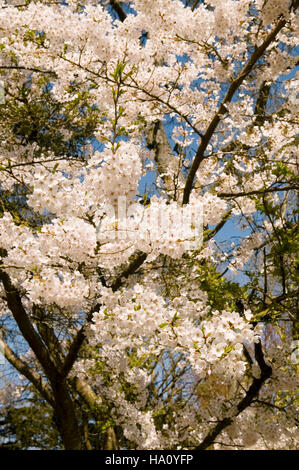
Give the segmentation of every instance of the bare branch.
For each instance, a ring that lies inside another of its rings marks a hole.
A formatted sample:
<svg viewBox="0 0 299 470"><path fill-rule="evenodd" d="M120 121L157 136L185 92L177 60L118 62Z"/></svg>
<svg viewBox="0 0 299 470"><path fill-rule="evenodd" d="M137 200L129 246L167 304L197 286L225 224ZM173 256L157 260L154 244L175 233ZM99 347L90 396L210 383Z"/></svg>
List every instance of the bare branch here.
<svg viewBox="0 0 299 470"><path fill-rule="evenodd" d="M80 349L85 339L85 330L88 324L91 322L93 314L102 306L98 303L91 309L83 326L81 327L70 346L68 354L62 367L61 372L62 377L66 377L70 371L73 365L77 358ZM124 269L111 285L113 292L117 291L122 285L125 279L127 279L130 275L134 274L137 270L144 262L146 260L147 254L142 252L137 252L133 257L131 261L128 266Z"/></svg>
<svg viewBox="0 0 299 470"><path fill-rule="evenodd" d="M249 192L228 193L223 192L217 193L218 198L219 197L226 198L233 198L244 197L254 195L262 195L266 193L269 193L282 191L299 190L299 186L297 185L289 185L291 186L281 187L273 187L264 189L248 191Z"/></svg>
<svg viewBox="0 0 299 470"><path fill-rule="evenodd" d="M0 71L1 69L6 70L21 70L38 73L47 74L57 77L57 76L56 72L47 70L42 70L37 68L33 68L21 66L11 65L7 66L3 65L0 65Z"/></svg>
<svg viewBox="0 0 299 470"><path fill-rule="evenodd" d="M281 19L276 26L268 35L262 45L257 48L252 55L247 63L239 74L232 82L227 93L222 102L218 110L209 125L206 132L203 136L188 174L184 190L183 204L187 204L191 193L195 176L200 164L204 159L205 157L204 153L219 123L221 118L227 111L226 104L230 103L235 93L252 70L256 63L263 55L267 48L286 24L286 19Z"/></svg>
<svg viewBox="0 0 299 470"><path fill-rule="evenodd" d="M86 337L85 332L86 326L91 322L93 314L99 308L99 304L98 304L92 308L85 322L76 335L71 344L67 355L61 369L61 375L63 378L67 377L75 362L78 356L81 347Z"/></svg>
<svg viewBox="0 0 299 470"><path fill-rule="evenodd" d="M5 290L7 304L12 313L15 320L24 338L32 349L43 368L49 377L55 380L56 376L56 369L50 358L49 354L45 345L33 326L23 306L19 292L12 284L9 275L0 268L0 280L1 280Z"/></svg>
<svg viewBox="0 0 299 470"><path fill-rule="evenodd" d="M206 237L206 240L210 240L213 237L220 231L227 221L232 214L232 209L229 209L224 215L222 219L213 230L209 231Z"/></svg>
<svg viewBox="0 0 299 470"><path fill-rule="evenodd" d="M110 0L110 2L109 2L111 6L116 12L121 22L123 22L126 18L127 16L123 9L118 0Z"/></svg>
<svg viewBox="0 0 299 470"><path fill-rule="evenodd" d="M243 399L239 402L237 406L237 410L233 417L227 417L218 422L216 426L211 430L199 446L196 447L196 450L205 450L215 442L215 440L224 429L233 423L234 418L251 405L258 396L261 389L267 379L269 379L272 373L272 368L265 361L262 349L261 343L260 341L255 344L255 358L259 366L261 373L259 378L254 378L252 383L245 395Z"/></svg>
<svg viewBox="0 0 299 470"><path fill-rule="evenodd" d="M9 363L24 376L34 385L44 399L52 406L54 406L54 399L52 395L51 391L47 383L43 379L41 375L37 372L29 367L26 363L19 358L15 353L4 341L0 334L0 344L6 358Z"/></svg>

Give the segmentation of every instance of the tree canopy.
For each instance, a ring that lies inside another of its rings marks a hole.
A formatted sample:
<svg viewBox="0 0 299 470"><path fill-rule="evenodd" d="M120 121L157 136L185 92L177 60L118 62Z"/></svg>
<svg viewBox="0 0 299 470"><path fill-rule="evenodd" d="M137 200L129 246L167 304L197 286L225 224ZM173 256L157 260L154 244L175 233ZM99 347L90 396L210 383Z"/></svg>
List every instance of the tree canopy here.
<svg viewBox="0 0 299 470"><path fill-rule="evenodd" d="M18 449L294 449L298 448L298 369L299 331L298 308L298 167L297 16L298 0L174 0L88 1L17 0L0 2L0 78L5 88L0 107L0 354L0 447Z"/></svg>

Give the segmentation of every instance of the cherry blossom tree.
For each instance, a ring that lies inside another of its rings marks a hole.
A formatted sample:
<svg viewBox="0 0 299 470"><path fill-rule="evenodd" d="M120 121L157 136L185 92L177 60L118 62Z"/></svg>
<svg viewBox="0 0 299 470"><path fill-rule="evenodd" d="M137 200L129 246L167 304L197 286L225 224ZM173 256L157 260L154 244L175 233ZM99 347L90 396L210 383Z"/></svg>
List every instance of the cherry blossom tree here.
<svg viewBox="0 0 299 470"><path fill-rule="evenodd" d="M298 323L298 190L296 62L297 0L228 0L184 1L180 0L84 1L0 1L0 71L5 90L0 123L0 350L7 363L20 375L2 376L0 423L25 446L74 449L295 449L298 420L296 409ZM21 432L22 425L32 433L45 433L45 440L26 440ZM32 408L43 424L30 428Z"/></svg>

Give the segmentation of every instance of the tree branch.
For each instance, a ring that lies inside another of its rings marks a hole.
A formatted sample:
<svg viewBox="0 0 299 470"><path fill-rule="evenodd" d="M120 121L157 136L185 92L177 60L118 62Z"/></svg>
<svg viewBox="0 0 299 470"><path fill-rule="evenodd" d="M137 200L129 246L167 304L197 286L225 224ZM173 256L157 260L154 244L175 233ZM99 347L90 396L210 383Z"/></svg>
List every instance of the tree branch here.
<svg viewBox="0 0 299 470"><path fill-rule="evenodd" d="M93 313L98 310L99 304L98 304L92 308L87 317L85 322L77 333L71 344L68 352L64 362L61 369L61 375L64 379L68 375L72 368L74 363L78 356L79 351L86 337L85 333L85 329L92 319Z"/></svg>
<svg viewBox="0 0 299 470"><path fill-rule="evenodd" d="M52 395L51 391L47 383L43 379L41 375L34 370L29 368L29 366L17 356L13 350L6 344L0 334L0 345L5 357L10 364L31 382L36 388L44 399L52 406L54 406L54 399Z"/></svg>
<svg viewBox="0 0 299 470"><path fill-rule="evenodd" d="M247 191L249 192L228 193L222 192L224 193L217 193L218 198L219 197L226 198L235 198L248 196L255 195L262 195L266 193L278 192L279 191L299 190L299 186L297 185L289 185L291 186L281 187L275 187L257 190Z"/></svg>
<svg viewBox="0 0 299 470"><path fill-rule="evenodd" d="M38 321L36 322L38 331L43 341L47 347L49 355L52 361L55 365L58 370L60 371L65 358L62 348L55 334L54 330L47 322L44 311L38 305L34 305L32 311L33 315L38 318Z"/></svg>
<svg viewBox="0 0 299 470"><path fill-rule="evenodd" d="M253 124L253 127L257 125L259 126L263 125L266 119L266 110L267 102L269 97L271 86L265 81L264 81L261 86L259 92L256 102L255 106L254 115L256 117Z"/></svg>
<svg viewBox="0 0 299 470"><path fill-rule="evenodd" d="M195 0L191 7L191 11L194 11L196 8L200 0Z"/></svg>
<svg viewBox="0 0 299 470"><path fill-rule="evenodd" d="M12 313L15 320L24 338L32 349L47 375L51 378L55 380L57 374L55 367L50 358L49 354L45 345L33 326L23 306L19 292L12 284L10 278L6 272L0 269L0 280L1 280L5 290L7 304Z"/></svg>
<svg viewBox="0 0 299 470"><path fill-rule="evenodd" d="M267 48L286 24L286 19L281 19L276 26L268 35L263 44L256 49L247 63L237 77L232 82L227 93L214 117L210 123L205 134L203 136L195 156L187 177L184 190L183 204L187 204L191 193L195 176L200 164L205 158L204 153L220 121L222 115L224 115L227 111L226 104L230 103L235 93L248 75L249 75L257 61L262 57Z"/></svg>
<svg viewBox="0 0 299 470"><path fill-rule="evenodd" d="M90 386L83 380L75 377L72 381L78 393L88 406L97 419L100 411L98 407L98 397ZM118 445L117 438L115 434L114 427L110 426L106 431L104 449L107 450L114 450L118 449Z"/></svg>
<svg viewBox="0 0 299 470"><path fill-rule="evenodd" d="M57 77L57 76L56 72L52 71L45 70L41 70L37 68L33 68L21 66L11 65L7 66L3 65L0 65L0 69L9 70L21 70L38 73L49 74L54 76Z"/></svg>
<svg viewBox="0 0 299 470"><path fill-rule="evenodd" d="M196 450L205 450L212 445L219 434L227 427L233 423L234 418L238 416L238 415L252 404L259 393L266 380L271 377L272 371L271 366L267 365L265 361L260 340L258 343L255 343L255 358L260 368L261 373L259 378L254 378L252 383L246 393L244 397L237 405L237 410L233 417L227 417L218 422L216 426L210 431L200 445L196 447Z"/></svg>
<svg viewBox="0 0 299 470"><path fill-rule="evenodd" d="M120 4L121 3L117 0L110 0L110 2L109 2L112 8L114 9L118 16L121 22L123 22L126 18L127 16Z"/></svg>
<svg viewBox="0 0 299 470"><path fill-rule="evenodd" d="M213 237L220 231L227 221L232 214L232 209L229 209L224 215L222 219L216 226L216 227L208 232L206 237L205 238L206 241L210 240Z"/></svg>
<svg viewBox="0 0 299 470"><path fill-rule="evenodd" d="M113 291L114 292L118 290L122 285L124 281L124 279L126 279L131 275L135 273L139 267L143 264L147 257L147 254L143 252L137 252L134 256L132 260L127 267L121 273L112 284L111 287Z"/></svg>
<svg viewBox="0 0 299 470"><path fill-rule="evenodd" d="M80 349L85 339L85 329L92 319L93 314L99 309L101 305L98 302L90 311L84 324L80 329L74 339L70 346L69 351L66 358L61 370L61 376L66 377L69 373L73 365L77 358ZM136 272L139 267L143 264L148 254L141 252L137 252L129 264L120 274L115 280L110 287L111 287L113 292L117 291L122 285L125 279Z"/></svg>

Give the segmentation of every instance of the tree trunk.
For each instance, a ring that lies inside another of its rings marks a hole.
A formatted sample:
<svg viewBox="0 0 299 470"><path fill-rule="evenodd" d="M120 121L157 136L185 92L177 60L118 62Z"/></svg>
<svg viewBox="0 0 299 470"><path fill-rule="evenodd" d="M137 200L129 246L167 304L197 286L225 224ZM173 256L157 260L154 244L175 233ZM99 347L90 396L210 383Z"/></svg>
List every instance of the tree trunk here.
<svg viewBox="0 0 299 470"><path fill-rule="evenodd" d="M113 427L111 427L107 429L105 437L104 449L107 450L118 450L117 438L116 437L115 432Z"/></svg>
<svg viewBox="0 0 299 470"><path fill-rule="evenodd" d="M67 389L65 382L59 383L61 384L56 384L53 388L53 392L55 400L55 412L56 424L64 445L65 450L82 450L82 441L80 432L72 400Z"/></svg>

